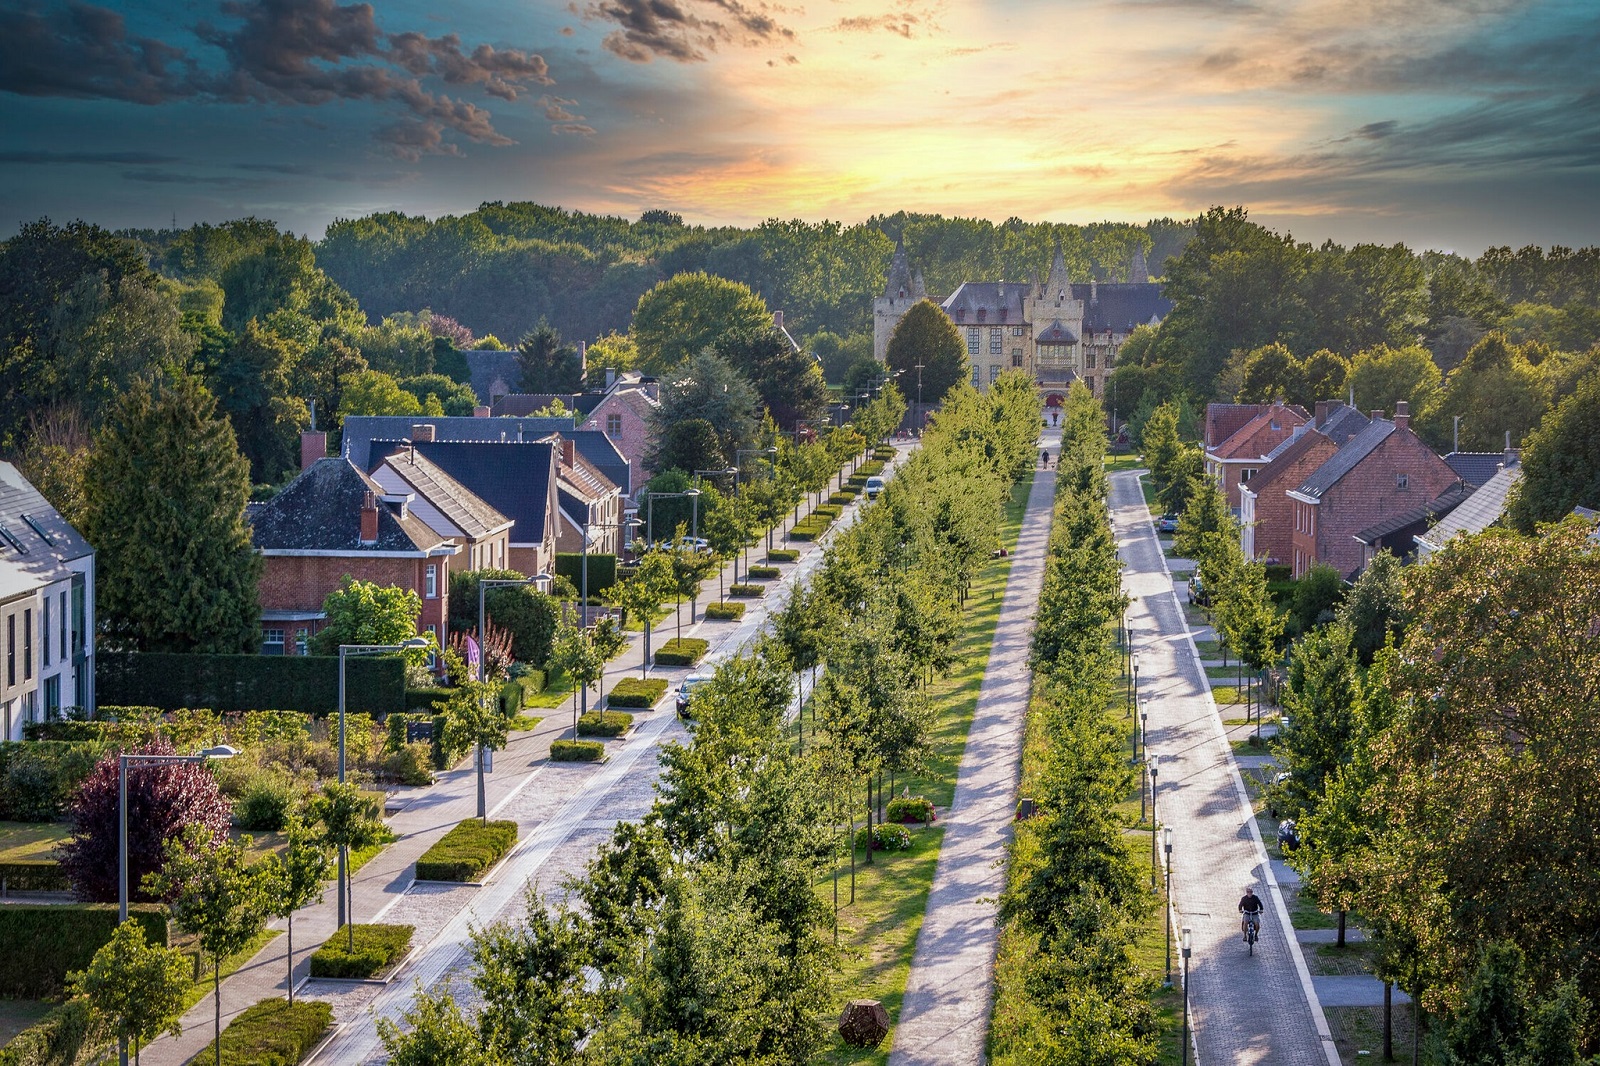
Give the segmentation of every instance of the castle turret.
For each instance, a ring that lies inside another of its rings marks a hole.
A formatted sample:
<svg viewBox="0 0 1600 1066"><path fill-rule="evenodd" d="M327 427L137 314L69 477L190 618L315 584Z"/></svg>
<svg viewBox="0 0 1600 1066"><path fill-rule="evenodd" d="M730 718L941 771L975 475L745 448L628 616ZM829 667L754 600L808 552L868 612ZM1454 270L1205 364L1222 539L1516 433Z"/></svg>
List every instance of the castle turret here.
<svg viewBox="0 0 1600 1066"><path fill-rule="evenodd" d="M1043 297L1048 301L1061 301L1072 298L1071 283L1064 260L1061 242L1058 237L1055 242L1054 259L1045 286Z"/></svg>
<svg viewBox="0 0 1600 1066"><path fill-rule="evenodd" d="M1128 279L1129 283L1142 284L1148 284L1150 280L1145 254L1142 247L1136 247L1134 251L1130 266Z"/></svg>
<svg viewBox="0 0 1600 1066"><path fill-rule="evenodd" d="M893 257L889 268L884 296L893 299L904 298L913 294L913 281L903 239L898 239Z"/></svg>

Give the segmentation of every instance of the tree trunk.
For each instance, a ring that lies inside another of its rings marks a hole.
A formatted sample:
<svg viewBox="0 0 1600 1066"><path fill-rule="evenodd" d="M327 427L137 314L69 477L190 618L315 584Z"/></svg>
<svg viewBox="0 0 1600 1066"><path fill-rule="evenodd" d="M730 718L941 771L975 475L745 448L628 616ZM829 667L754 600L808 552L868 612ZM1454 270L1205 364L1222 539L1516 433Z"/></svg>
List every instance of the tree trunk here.
<svg viewBox="0 0 1600 1066"><path fill-rule="evenodd" d="M651 612L646 610L644 621L644 641L643 656L641 666L641 678L647 677L650 664L651 650L651 633L652 625Z"/></svg>
<svg viewBox="0 0 1600 1066"><path fill-rule="evenodd" d="M850 809L848 846L850 857L850 904L854 905L855 899L856 863L855 858L855 830L853 810L853 801L846 804Z"/></svg>
<svg viewBox="0 0 1600 1066"><path fill-rule="evenodd" d="M1384 1017L1383 1040L1383 1053L1384 1061L1389 1062L1394 1061L1392 1033L1392 982L1384 981Z"/></svg>
<svg viewBox="0 0 1600 1066"><path fill-rule="evenodd" d="M873 834L873 802L872 775L869 773L866 784L866 796L867 800L866 817L866 862L870 864L874 863Z"/></svg>

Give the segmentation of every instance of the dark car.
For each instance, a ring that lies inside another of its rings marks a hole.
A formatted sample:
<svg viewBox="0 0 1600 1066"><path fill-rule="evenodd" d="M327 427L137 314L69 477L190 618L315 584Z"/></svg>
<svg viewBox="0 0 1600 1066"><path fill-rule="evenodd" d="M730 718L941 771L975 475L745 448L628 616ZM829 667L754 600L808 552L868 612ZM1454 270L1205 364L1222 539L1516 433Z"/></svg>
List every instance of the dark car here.
<svg viewBox="0 0 1600 1066"><path fill-rule="evenodd" d="M1176 533L1179 521L1179 516L1175 514L1169 513L1161 516L1156 520L1156 528L1159 533Z"/></svg>

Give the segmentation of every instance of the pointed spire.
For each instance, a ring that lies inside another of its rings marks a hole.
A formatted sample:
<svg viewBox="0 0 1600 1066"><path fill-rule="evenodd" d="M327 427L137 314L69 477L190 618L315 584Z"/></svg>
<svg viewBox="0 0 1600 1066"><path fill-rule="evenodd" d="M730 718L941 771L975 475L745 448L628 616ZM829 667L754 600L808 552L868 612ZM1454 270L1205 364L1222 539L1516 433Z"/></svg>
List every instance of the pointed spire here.
<svg viewBox="0 0 1600 1066"><path fill-rule="evenodd" d="M912 292L913 284L907 256L902 238L897 238L895 250L888 273L884 296L892 299L907 296Z"/></svg>
<svg viewBox="0 0 1600 1066"><path fill-rule="evenodd" d="M1150 279L1145 254L1142 247L1136 247L1131 262L1128 279L1130 283L1143 284L1148 284Z"/></svg>
<svg viewBox="0 0 1600 1066"><path fill-rule="evenodd" d="M1055 241L1054 257L1045 288L1045 298L1059 300L1071 297L1071 282L1066 267L1061 242L1058 236Z"/></svg>
<svg viewBox="0 0 1600 1066"><path fill-rule="evenodd" d="M919 267L915 273L912 291L913 298L920 300L927 298L927 292L922 270Z"/></svg>

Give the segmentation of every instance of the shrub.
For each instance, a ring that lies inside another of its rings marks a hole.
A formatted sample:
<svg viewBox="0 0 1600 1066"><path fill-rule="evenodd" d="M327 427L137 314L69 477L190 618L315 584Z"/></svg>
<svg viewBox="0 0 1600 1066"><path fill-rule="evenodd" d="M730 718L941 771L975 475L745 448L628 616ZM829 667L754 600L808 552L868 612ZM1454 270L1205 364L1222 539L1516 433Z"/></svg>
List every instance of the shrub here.
<svg viewBox="0 0 1600 1066"><path fill-rule="evenodd" d="M550 754L551 761L574 762L592 762L601 761L605 754L605 747L602 742L589 740L558 740L552 742Z"/></svg>
<svg viewBox="0 0 1600 1066"><path fill-rule="evenodd" d="M832 520L836 520L842 513L842 506L830 503L818 505L812 512L812 517L823 517Z"/></svg>
<svg viewBox="0 0 1600 1066"><path fill-rule="evenodd" d="M872 826L872 850L908 850L911 845L910 833L903 824L886 822ZM868 828L863 826L856 832L855 847L859 849L866 849Z"/></svg>
<svg viewBox="0 0 1600 1066"><path fill-rule="evenodd" d="M577 723L577 733L581 736L617 737L626 733L633 723L633 715L626 712L608 710L606 711L589 711L580 716Z"/></svg>
<svg viewBox="0 0 1600 1066"><path fill-rule="evenodd" d="M96 689L102 705L144 705L168 710L203 707L221 711L288 709L314 713L329 713L338 706L339 666L338 656L124 652L96 651ZM357 657L346 661L347 711L379 714L405 709L405 660L397 656Z"/></svg>
<svg viewBox="0 0 1600 1066"><path fill-rule="evenodd" d="M598 595L615 584L617 579L617 558L613 555L591 552L587 554L588 568L588 591L591 596ZM580 552L557 552L555 570L556 574L568 578L578 590L583 588L582 574L584 554Z"/></svg>
<svg viewBox="0 0 1600 1066"><path fill-rule="evenodd" d="M754 580L770 580L777 579L782 572L776 566L753 565L747 569L747 578Z"/></svg>
<svg viewBox="0 0 1600 1066"><path fill-rule="evenodd" d="M704 617L709 621L739 621L745 613L746 605L742 603L719 601L714 601L707 604Z"/></svg>
<svg viewBox="0 0 1600 1066"><path fill-rule="evenodd" d="M892 798L887 807L886 821L891 822L908 822L913 821L926 824L936 819L933 802L923 797Z"/></svg>
<svg viewBox="0 0 1600 1066"><path fill-rule="evenodd" d="M709 642L699 638L675 638L668 639L655 654L655 664L662 666L695 666L709 649Z"/></svg>
<svg viewBox="0 0 1600 1066"><path fill-rule="evenodd" d="M19 821L51 821L60 817L80 783L93 771L97 759L106 749L105 742L26 741L22 742L0 742L0 818Z"/></svg>
<svg viewBox="0 0 1600 1066"><path fill-rule="evenodd" d="M411 925L359 924L353 927L353 951L350 947L352 930L343 925L311 956L310 973L312 977L358 979L372 977L399 961L409 949L414 929Z"/></svg>
<svg viewBox="0 0 1600 1066"><path fill-rule="evenodd" d="M667 680L659 678L624 678L614 685L607 698L610 707L651 708L665 693L667 686Z"/></svg>
<svg viewBox="0 0 1600 1066"><path fill-rule="evenodd" d="M769 563L791 563L798 560L800 553L798 549L771 549L767 554L766 558Z"/></svg>
<svg viewBox="0 0 1600 1066"><path fill-rule="evenodd" d="M105 1039L93 1021L87 997L75 997L49 1011L32 1026L18 1033L0 1052L0 1066L54 1066L79 1062L81 1053Z"/></svg>
<svg viewBox="0 0 1600 1066"><path fill-rule="evenodd" d="M858 493L849 489L844 489L835 492L830 495L827 501L828 505L843 506L852 503L857 499Z"/></svg>
<svg viewBox="0 0 1600 1066"><path fill-rule="evenodd" d="M416 877L420 880L470 882L501 860L517 842L518 826L514 821L495 821L485 824L475 819L461 822L436 842L416 861Z"/></svg>
<svg viewBox="0 0 1600 1066"><path fill-rule="evenodd" d="M402 745L400 749L388 755L383 764L384 773L399 784L411 786L427 786L434 783L431 744L424 742L414 742Z"/></svg>
<svg viewBox="0 0 1600 1066"><path fill-rule="evenodd" d="M60 719L40 722L24 722L23 727L23 738L28 741L94 742L104 739L106 723L99 720L69 720ZM103 715L116 709L112 708L100 707Z"/></svg>
<svg viewBox="0 0 1600 1066"><path fill-rule="evenodd" d="M23 891L40 892L62 892L70 890L70 884L56 861L47 859L0 861L0 894Z"/></svg>
<svg viewBox="0 0 1600 1066"><path fill-rule="evenodd" d="M235 822L244 830L274 832L282 829L299 798L299 792L292 778L282 770L275 768L263 768L252 773L240 795L234 809Z"/></svg>
<svg viewBox="0 0 1600 1066"><path fill-rule="evenodd" d="M802 522L791 528L786 535L786 539L803 542L813 541L821 531Z"/></svg>
<svg viewBox="0 0 1600 1066"><path fill-rule="evenodd" d="M99 948L109 941L118 924L118 907L110 904L10 904L0 907L0 985L0 997L23 998L43 998L61 993L68 973L86 968ZM168 944L165 908L142 904L130 906L130 917L143 927L147 942L164 946Z"/></svg>
<svg viewBox="0 0 1600 1066"><path fill-rule="evenodd" d="M525 695L535 695L543 692L547 685L547 675L545 670L539 669L525 663L514 663L511 669L511 678L521 681Z"/></svg>
<svg viewBox="0 0 1600 1066"><path fill-rule="evenodd" d="M873 450L873 455L874 459L887 461L895 457L897 449L891 445L880 445Z"/></svg>
<svg viewBox="0 0 1600 1066"><path fill-rule="evenodd" d="M252 1066L296 1066L319 1042L332 1022L332 1007L328 1002L302 999L291 1005L284 998L274 998L261 1001L242 1012L223 1030L221 1037L221 1061ZM209 1064L216 1057L217 1045L215 1040L190 1061Z"/></svg>
<svg viewBox="0 0 1600 1066"><path fill-rule="evenodd" d="M425 714L438 713L453 695L453 690L446 688L428 688L426 689L406 689L404 703L407 711Z"/></svg>
<svg viewBox="0 0 1600 1066"><path fill-rule="evenodd" d="M762 585L744 584L734 584L729 586L728 594L732 597L739 598L754 598L763 596L766 590Z"/></svg>
<svg viewBox="0 0 1600 1066"><path fill-rule="evenodd" d="M526 689L521 679L510 679L502 684L499 695L499 705L502 713L509 717L515 716L525 706L526 696Z"/></svg>

